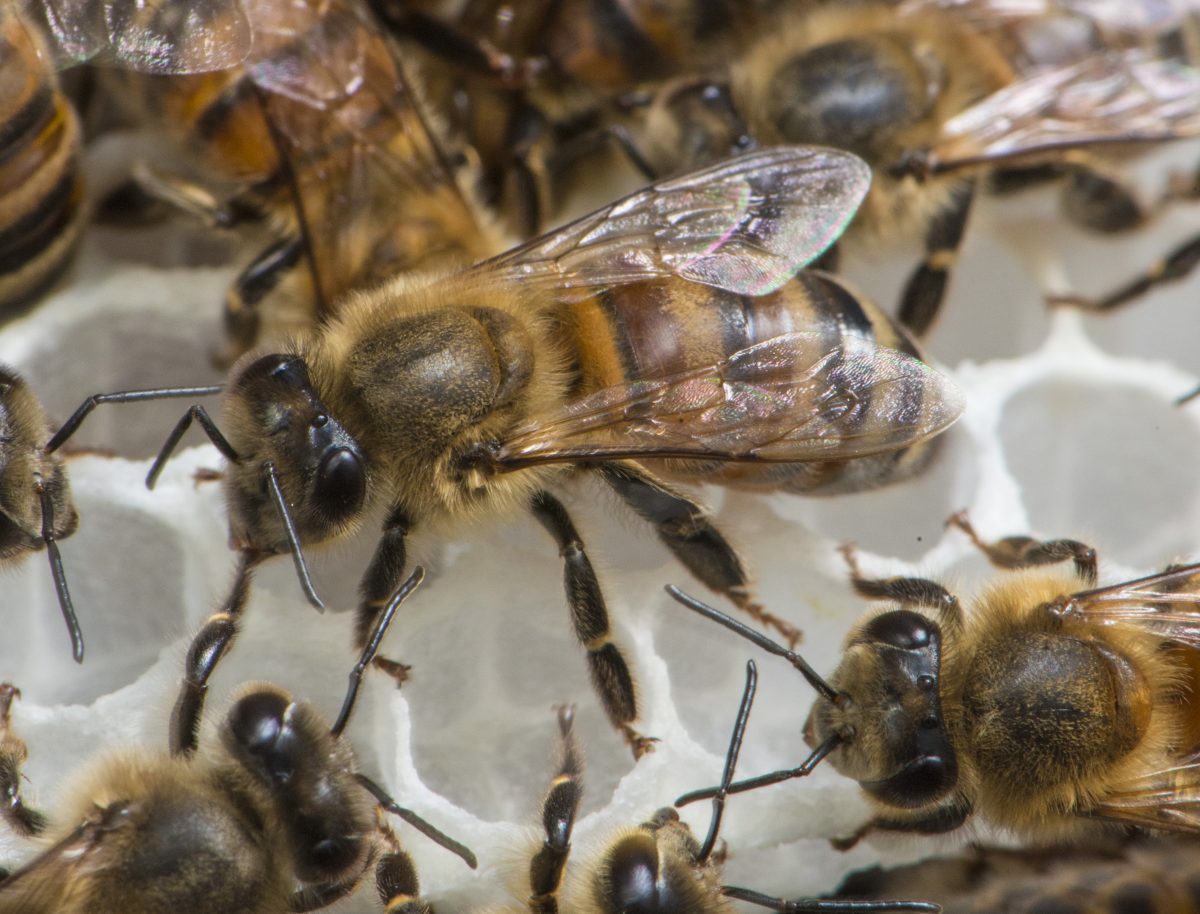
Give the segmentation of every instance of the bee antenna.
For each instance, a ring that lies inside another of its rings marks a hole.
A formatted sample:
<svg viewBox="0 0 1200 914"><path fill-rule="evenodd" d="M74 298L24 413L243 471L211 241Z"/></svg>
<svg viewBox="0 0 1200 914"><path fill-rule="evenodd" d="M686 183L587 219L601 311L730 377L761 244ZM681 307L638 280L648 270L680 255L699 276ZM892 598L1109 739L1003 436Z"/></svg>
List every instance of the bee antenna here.
<svg viewBox="0 0 1200 914"><path fill-rule="evenodd" d="M381 786L362 773L356 773L355 778L376 800L385 810L399 817L436 843L463 859L472 870L477 868L477 859L470 849L449 837L409 809L399 806Z"/></svg>
<svg viewBox="0 0 1200 914"><path fill-rule="evenodd" d="M942 909L940 905L928 902L883 900L877 901L845 901L822 899L805 899L789 900L734 886L721 887L722 894L731 898L762 906L786 914L872 914L876 912L926 912L930 914L939 914Z"/></svg>
<svg viewBox="0 0 1200 914"><path fill-rule="evenodd" d="M76 432L81 424L97 405L105 403L123 403L165 399L207 396L220 393L223 388L219 384L205 387L161 388L94 394L87 397L50 439L44 447L44 453L49 454L55 452Z"/></svg>
<svg viewBox="0 0 1200 914"><path fill-rule="evenodd" d="M1176 406L1182 406L1190 402L1194 399L1200 396L1200 386L1198 386L1176 398L1174 402Z"/></svg>
<svg viewBox="0 0 1200 914"><path fill-rule="evenodd" d="M280 486L274 463L268 460L263 463L261 469L284 528L289 550L292 555L298 577L308 602L319 610L324 610L324 604L315 590L302 550L293 520Z"/></svg>
<svg viewBox="0 0 1200 914"><path fill-rule="evenodd" d="M771 639L714 608L690 596L674 585L667 585L665 589L669 595L684 606L745 638L769 653L785 658L798 670L821 696L834 703L841 703L841 694L815 672L809 664L798 654L784 647Z"/></svg>
<svg viewBox="0 0 1200 914"><path fill-rule="evenodd" d="M746 667L746 682L727 753L720 787L713 798L713 812L707 836L697 856L697 862L702 864L706 862L714 849L723 814L725 800L733 781L733 776L757 685L757 672L754 660L749 660Z"/></svg>
<svg viewBox="0 0 1200 914"><path fill-rule="evenodd" d="M374 658L386 631L396 610L423 581L425 574L424 568L418 565L404 582L399 586L378 618L357 662L349 675L349 685L339 714L331 730L333 737L339 737L345 729L354 706L365 670Z"/></svg>
<svg viewBox="0 0 1200 914"><path fill-rule="evenodd" d="M84 656L84 643L82 633L68 588L65 572L54 529L54 506L49 490L40 474L34 474L34 487L40 501L42 518L41 537L46 547L53 579L60 607L70 635L74 660L81 664Z"/></svg>
<svg viewBox="0 0 1200 914"><path fill-rule="evenodd" d="M807 776L842 740L835 734L824 740L797 768L780 770L746 780L715 788L707 788L684 794L675 801L674 806L681 807L699 800L714 798L723 792L726 795L748 791L788 780Z"/></svg>
<svg viewBox="0 0 1200 914"><path fill-rule="evenodd" d="M153 489L168 459L193 421L198 422L210 440L228 461L235 463L240 462L240 457L209 415L202 405L193 405L176 424L154 461L144 483L148 489ZM63 433L60 429L56 439ZM71 424L73 417L64 428Z"/></svg>

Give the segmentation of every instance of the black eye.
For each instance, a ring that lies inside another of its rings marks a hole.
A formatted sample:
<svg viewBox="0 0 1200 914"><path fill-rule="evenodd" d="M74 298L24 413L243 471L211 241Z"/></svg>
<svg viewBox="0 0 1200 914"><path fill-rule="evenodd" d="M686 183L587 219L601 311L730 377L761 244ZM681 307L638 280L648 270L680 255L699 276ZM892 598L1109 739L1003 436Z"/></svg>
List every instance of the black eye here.
<svg viewBox="0 0 1200 914"><path fill-rule="evenodd" d="M240 372L233 385L235 389L250 387L264 380L290 387L307 387L309 383L306 366L300 358L279 353L273 353L257 359Z"/></svg>
<svg viewBox="0 0 1200 914"><path fill-rule="evenodd" d="M931 641L934 624L923 616L909 610L896 610L876 616L864 629L864 635L867 639L880 642L897 648L909 650L927 646Z"/></svg>
<svg viewBox="0 0 1200 914"><path fill-rule="evenodd" d="M896 774L884 780L860 782L862 787L869 793L889 805L900 808L917 808L940 799L955 785L957 772L953 754L947 756L935 755L919 757L908 764Z"/></svg>
<svg viewBox="0 0 1200 914"><path fill-rule="evenodd" d="M289 781L294 771L295 734L285 719L291 701L284 695L269 690L250 694L240 700L230 712L227 725L238 755L252 767L271 780L281 783Z"/></svg>
<svg viewBox="0 0 1200 914"><path fill-rule="evenodd" d="M606 908L626 914L638 914L659 911L660 907L657 891L658 857L654 839L641 835L620 842L609 857L609 879L605 887Z"/></svg>
<svg viewBox="0 0 1200 914"><path fill-rule="evenodd" d="M314 494L317 505L325 515L335 518L343 517L354 513L361 505L365 497L366 482L361 459L354 451L348 448L338 448L329 452L322 460L317 471Z"/></svg>

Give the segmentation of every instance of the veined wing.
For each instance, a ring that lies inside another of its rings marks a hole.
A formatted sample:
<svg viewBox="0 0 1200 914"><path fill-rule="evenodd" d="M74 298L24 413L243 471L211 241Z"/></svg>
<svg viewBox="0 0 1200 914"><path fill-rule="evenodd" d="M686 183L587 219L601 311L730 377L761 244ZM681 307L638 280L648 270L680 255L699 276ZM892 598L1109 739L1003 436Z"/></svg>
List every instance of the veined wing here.
<svg viewBox="0 0 1200 914"><path fill-rule="evenodd" d="M1078 593L1064 599L1054 610L1063 616L1097 624L1135 627L1162 638L1200 649L1200 563L1171 569L1161 573L1103 588Z"/></svg>
<svg viewBox="0 0 1200 914"><path fill-rule="evenodd" d="M963 400L953 383L913 357L854 338L832 352L819 334L795 331L746 348L718 363L664 378L635 380L579 399L517 431L488 456L495 469L508 470L545 462L632 458L699 458L731 461L792 462L858 457L915 444L944 430L962 413Z"/></svg>
<svg viewBox="0 0 1200 914"><path fill-rule="evenodd" d="M650 187L478 266L501 280L552 291L559 300L569 301L615 285L674 276L742 294L761 295L776 290L837 239L856 211L869 186L870 168L849 152L818 147L779 147L742 156Z"/></svg>

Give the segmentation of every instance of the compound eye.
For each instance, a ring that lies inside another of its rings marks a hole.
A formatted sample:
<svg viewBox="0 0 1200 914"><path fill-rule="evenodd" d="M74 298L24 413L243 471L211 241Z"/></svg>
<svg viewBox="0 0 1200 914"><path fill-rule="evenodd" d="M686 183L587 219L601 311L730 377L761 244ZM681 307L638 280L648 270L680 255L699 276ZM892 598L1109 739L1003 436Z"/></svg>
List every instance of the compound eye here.
<svg viewBox="0 0 1200 914"><path fill-rule="evenodd" d="M864 629L864 638L901 649L910 650L925 647L931 642L934 630L934 623L922 616L909 610L896 610L878 615Z"/></svg>
<svg viewBox="0 0 1200 914"><path fill-rule="evenodd" d="M340 518L353 514L361 507L366 495L366 481L361 458L352 450L344 447L335 449L323 458L317 470L315 488L315 501L322 513L329 517Z"/></svg>
<svg viewBox="0 0 1200 914"><path fill-rule="evenodd" d="M608 908L628 914L649 914L660 910L657 881L658 875L658 853L653 837L639 835L621 842L613 851L609 859L609 881L606 887Z"/></svg>
<svg viewBox="0 0 1200 914"><path fill-rule="evenodd" d="M286 779L287 772L279 770L279 758L281 750L288 741L285 736L285 717L290 701L286 696L270 691L259 691L246 696L237 702L228 717L228 727L235 743L240 750L273 777Z"/></svg>
<svg viewBox="0 0 1200 914"><path fill-rule="evenodd" d="M262 381L268 381L273 384L299 388L308 386L309 380L304 361L296 356L274 353L263 356L246 366L239 374L234 384L234 388L244 388Z"/></svg>
<svg viewBox="0 0 1200 914"><path fill-rule="evenodd" d="M889 805L900 808L918 808L935 801L946 795L956 782L956 767L953 756L930 755L915 759L894 775L884 780L872 782L860 782L867 792Z"/></svg>

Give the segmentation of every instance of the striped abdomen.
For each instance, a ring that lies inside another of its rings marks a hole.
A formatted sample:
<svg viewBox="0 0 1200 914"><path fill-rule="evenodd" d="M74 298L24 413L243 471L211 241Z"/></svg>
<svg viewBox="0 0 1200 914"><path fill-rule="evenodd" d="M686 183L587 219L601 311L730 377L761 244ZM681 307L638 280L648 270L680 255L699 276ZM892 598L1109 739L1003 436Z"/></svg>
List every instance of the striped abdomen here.
<svg viewBox="0 0 1200 914"><path fill-rule="evenodd" d="M921 355L912 340L869 300L852 292L839 278L814 270L803 271L778 292L756 298L690 283L668 282L643 283L611 288L572 308L571 315L579 365L578 396L637 379L663 377L717 363L738 351L784 334L801 331L820 335L823 350L889 347L917 357ZM903 479L922 469L937 446L930 441L895 451L850 460L764 464L671 460L654 467L668 475L699 482L812 494L830 494L865 490ZM912 410L923 410L923 403L913 403Z"/></svg>
<svg viewBox="0 0 1200 914"><path fill-rule="evenodd" d="M74 111L60 91L43 45L30 26L12 12L0 12L0 320L9 316L52 284L72 253L82 222L82 186L79 172L80 130Z"/></svg>

